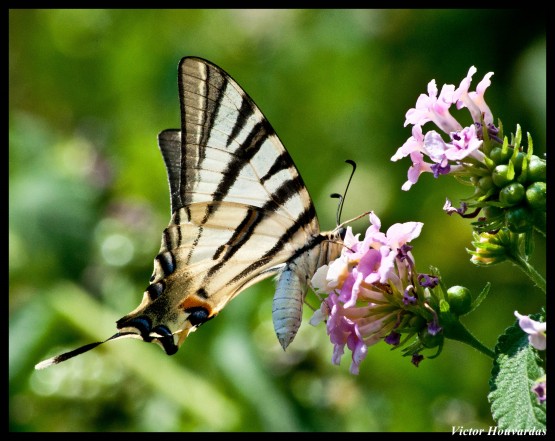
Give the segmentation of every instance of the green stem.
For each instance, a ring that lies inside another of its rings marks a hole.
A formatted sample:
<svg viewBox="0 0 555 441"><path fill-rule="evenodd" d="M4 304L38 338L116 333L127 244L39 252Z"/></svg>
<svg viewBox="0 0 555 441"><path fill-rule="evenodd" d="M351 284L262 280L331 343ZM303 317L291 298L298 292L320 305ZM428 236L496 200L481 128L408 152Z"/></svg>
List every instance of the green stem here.
<svg viewBox="0 0 555 441"><path fill-rule="evenodd" d="M449 338L469 345L490 358L495 359L495 355L493 351L488 348L479 341L458 321L451 321L447 324L443 324L444 330L444 334L446 338Z"/></svg>
<svg viewBox="0 0 555 441"><path fill-rule="evenodd" d="M511 261L525 273L545 294L546 292L546 281L538 271L525 259L519 255L511 256Z"/></svg>

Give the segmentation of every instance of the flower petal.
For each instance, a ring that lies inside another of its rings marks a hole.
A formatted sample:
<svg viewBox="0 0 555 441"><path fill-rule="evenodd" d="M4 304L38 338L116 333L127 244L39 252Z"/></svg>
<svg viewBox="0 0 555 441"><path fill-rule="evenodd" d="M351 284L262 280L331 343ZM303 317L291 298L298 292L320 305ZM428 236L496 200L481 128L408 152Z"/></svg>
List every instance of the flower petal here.
<svg viewBox="0 0 555 441"><path fill-rule="evenodd" d="M539 350L546 350L546 323L533 320L530 317L522 315L515 311L514 313L519 321L519 325L523 331L529 335L529 341L531 345L535 348Z"/></svg>

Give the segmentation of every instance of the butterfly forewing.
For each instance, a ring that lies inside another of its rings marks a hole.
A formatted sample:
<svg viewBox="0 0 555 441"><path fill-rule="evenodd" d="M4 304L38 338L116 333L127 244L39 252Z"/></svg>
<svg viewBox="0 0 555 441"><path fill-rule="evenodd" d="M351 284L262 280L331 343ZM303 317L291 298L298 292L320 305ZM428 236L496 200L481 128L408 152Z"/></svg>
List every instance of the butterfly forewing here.
<svg viewBox="0 0 555 441"><path fill-rule="evenodd" d="M285 211L294 222L299 212L309 207L313 210L312 203L305 186L291 158L266 119L251 99L232 78L216 66L198 58L183 58L179 68L179 87L181 96L182 130L184 137L181 156L186 158L187 165L182 169L180 186L183 205L195 202L208 202L221 200L232 201L279 211ZM273 199L277 204L271 205Z"/></svg>

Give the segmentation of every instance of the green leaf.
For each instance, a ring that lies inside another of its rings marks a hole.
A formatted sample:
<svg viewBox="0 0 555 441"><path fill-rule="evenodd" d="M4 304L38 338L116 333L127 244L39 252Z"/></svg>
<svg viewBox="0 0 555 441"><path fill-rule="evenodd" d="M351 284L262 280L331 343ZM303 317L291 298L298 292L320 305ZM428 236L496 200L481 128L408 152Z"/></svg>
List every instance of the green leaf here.
<svg viewBox="0 0 555 441"><path fill-rule="evenodd" d="M496 358L493 366L488 399L491 404L492 416L497 422L500 429L546 430L546 406L539 403L536 396L531 390L535 381L546 373L541 365L541 360L537 352L529 343L527 334L522 331L516 322L501 335L495 348Z"/></svg>

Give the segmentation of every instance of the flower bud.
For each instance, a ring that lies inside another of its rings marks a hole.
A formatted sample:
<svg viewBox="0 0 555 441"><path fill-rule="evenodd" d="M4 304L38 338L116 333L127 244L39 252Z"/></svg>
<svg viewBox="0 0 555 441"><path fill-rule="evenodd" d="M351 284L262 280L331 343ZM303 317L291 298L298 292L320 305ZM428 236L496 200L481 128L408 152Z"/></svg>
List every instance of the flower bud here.
<svg viewBox="0 0 555 441"><path fill-rule="evenodd" d="M532 183L526 190L526 200L531 208L536 211L545 211L546 207L546 183L541 181Z"/></svg>
<svg viewBox="0 0 555 441"><path fill-rule="evenodd" d="M475 240L471 243L476 249L475 251L466 249L472 255L471 262L479 266L490 266L504 261L508 258L507 249L510 245L510 233L502 230L495 234L483 232L479 234L473 232Z"/></svg>
<svg viewBox="0 0 555 441"><path fill-rule="evenodd" d="M519 204L523 200L526 191L523 185L517 182L512 182L501 189L499 196L499 201L507 206L513 206Z"/></svg>
<svg viewBox="0 0 555 441"><path fill-rule="evenodd" d="M483 176L477 181L476 186L480 189L483 194L485 194L494 188L495 184L494 186L493 180L491 176Z"/></svg>
<svg viewBox="0 0 555 441"><path fill-rule="evenodd" d="M502 165L497 165L493 171L492 176L493 183L500 188L501 188L513 181L514 173L511 174L510 171L509 166L505 164L500 164Z"/></svg>
<svg viewBox="0 0 555 441"><path fill-rule="evenodd" d="M461 286L451 286L447 291L447 300L449 304L451 312L456 315L463 315L470 312L472 303L472 297L469 289L465 287Z"/></svg>
<svg viewBox="0 0 555 441"><path fill-rule="evenodd" d="M503 151L502 147L497 146L492 149L489 156L494 162L494 163L498 165L503 164L507 164L512 155L512 151L508 149L504 151Z"/></svg>
<svg viewBox="0 0 555 441"><path fill-rule="evenodd" d="M542 159L535 155L532 155L528 166L528 170L527 181L530 182L535 182L539 181L546 182L546 161Z"/></svg>

